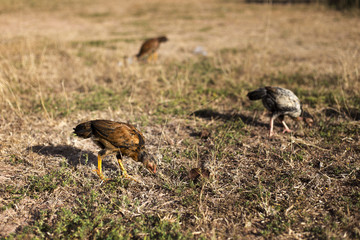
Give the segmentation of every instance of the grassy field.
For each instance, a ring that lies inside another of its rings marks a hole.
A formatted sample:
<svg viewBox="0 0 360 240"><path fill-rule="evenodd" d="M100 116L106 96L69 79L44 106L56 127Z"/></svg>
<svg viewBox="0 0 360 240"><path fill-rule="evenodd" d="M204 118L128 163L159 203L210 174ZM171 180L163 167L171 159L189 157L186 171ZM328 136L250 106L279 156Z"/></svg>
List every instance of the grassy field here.
<svg viewBox="0 0 360 240"><path fill-rule="evenodd" d="M169 1L131 1L69 0L65 1L27 0L8 1L0 1L0 145L0 237L12 239L74 239L277 239L360 239L360 18L334 11L318 5L248 5L234 1ZM126 159L124 163L127 171L142 183L130 182L122 177L115 160L110 157L104 161L104 174L113 179L103 183L92 170L96 168L98 147L89 140L75 137L71 131L78 123L93 119L107 119L132 123L145 134L148 149L158 160L158 173L154 176L139 163ZM275 125L276 136L268 139L269 115L260 102L250 102L246 96L247 92L264 85L282 86L293 90L316 121L312 128L288 119L294 134L282 134L280 124ZM131 62L144 39L165 34L170 40L159 48L159 61L147 64ZM189 179L189 171L197 166L210 170L210 178ZM207 52L206 56L193 52L199 46Z"/></svg>

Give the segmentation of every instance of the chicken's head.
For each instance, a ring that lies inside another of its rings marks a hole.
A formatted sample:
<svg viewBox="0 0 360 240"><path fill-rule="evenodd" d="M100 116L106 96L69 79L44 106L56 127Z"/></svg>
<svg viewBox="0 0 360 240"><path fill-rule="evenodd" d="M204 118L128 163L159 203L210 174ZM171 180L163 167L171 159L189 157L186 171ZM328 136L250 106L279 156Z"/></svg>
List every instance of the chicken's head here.
<svg viewBox="0 0 360 240"><path fill-rule="evenodd" d="M156 169L157 165L154 157L150 154L145 151L142 151L139 156L139 161L142 162L147 169L154 173L156 173Z"/></svg>
<svg viewBox="0 0 360 240"><path fill-rule="evenodd" d="M312 126L314 122L314 117L313 119L312 115L307 112L302 110L301 115L296 119L299 121L301 121L306 122L304 123L310 127Z"/></svg>

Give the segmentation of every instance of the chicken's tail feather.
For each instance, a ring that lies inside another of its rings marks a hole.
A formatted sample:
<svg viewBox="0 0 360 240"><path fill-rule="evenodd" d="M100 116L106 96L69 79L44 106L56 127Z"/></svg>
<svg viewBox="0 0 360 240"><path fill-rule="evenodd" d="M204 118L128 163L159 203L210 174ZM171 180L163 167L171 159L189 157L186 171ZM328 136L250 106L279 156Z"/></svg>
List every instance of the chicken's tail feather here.
<svg viewBox="0 0 360 240"><path fill-rule="evenodd" d="M265 96L266 96L267 93L265 88L260 88L258 89L248 93L247 95L250 100L257 100L261 99Z"/></svg>
<svg viewBox="0 0 360 240"><path fill-rule="evenodd" d="M73 130L74 130L74 134L75 134L80 137L87 138L89 138L91 136L92 132L91 126L91 122L84 122L86 123L82 123L76 126Z"/></svg>

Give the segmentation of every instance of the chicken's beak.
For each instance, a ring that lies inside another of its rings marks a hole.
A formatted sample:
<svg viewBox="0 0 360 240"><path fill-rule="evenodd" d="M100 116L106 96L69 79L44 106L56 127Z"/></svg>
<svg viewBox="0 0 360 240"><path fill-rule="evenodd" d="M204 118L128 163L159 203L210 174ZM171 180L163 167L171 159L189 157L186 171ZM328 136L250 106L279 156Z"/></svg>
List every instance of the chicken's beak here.
<svg viewBox="0 0 360 240"><path fill-rule="evenodd" d="M314 122L314 120L310 118L304 118L305 123L309 126L312 127L312 126Z"/></svg>
<svg viewBox="0 0 360 240"><path fill-rule="evenodd" d="M157 167L155 162L154 161L150 161L148 160L144 162L144 164L147 169L155 174L156 173L156 169Z"/></svg>
<svg viewBox="0 0 360 240"><path fill-rule="evenodd" d="M156 167L158 167L154 164L153 163L152 169L151 169L154 174L156 173Z"/></svg>

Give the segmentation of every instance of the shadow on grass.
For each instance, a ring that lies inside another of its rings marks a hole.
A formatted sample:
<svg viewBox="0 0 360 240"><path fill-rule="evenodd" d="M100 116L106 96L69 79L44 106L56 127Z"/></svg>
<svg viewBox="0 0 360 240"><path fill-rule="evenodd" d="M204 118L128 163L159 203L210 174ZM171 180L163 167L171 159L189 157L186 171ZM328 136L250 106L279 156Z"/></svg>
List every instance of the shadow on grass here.
<svg viewBox="0 0 360 240"><path fill-rule="evenodd" d="M247 125L267 127L269 125L264 123L260 122L253 118L242 114L232 113L220 113L215 111L211 109L202 109L194 112L191 115L202 118L207 119L217 119L225 121L232 121L240 119Z"/></svg>
<svg viewBox="0 0 360 240"><path fill-rule="evenodd" d="M342 108L339 110L332 108L327 108L323 110L323 111L327 117L337 117L339 116L343 117L347 117L353 120L358 121L360 120L360 111L359 109L351 108Z"/></svg>
<svg viewBox="0 0 360 240"><path fill-rule="evenodd" d="M41 155L59 157L63 157L68 160L68 164L75 167L79 165L86 165L93 164L97 167L97 156L95 156L92 152L88 151L84 151L75 147L67 145L48 146L40 145L36 145L28 148L26 149L29 150ZM105 168L116 169L114 165L110 164L110 161L105 160L104 162L103 160L103 169Z"/></svg>

